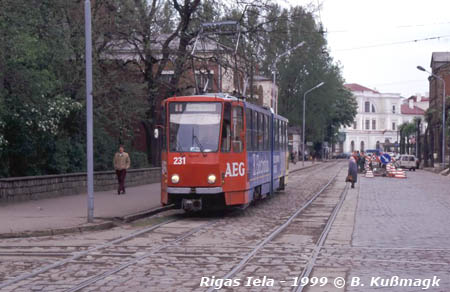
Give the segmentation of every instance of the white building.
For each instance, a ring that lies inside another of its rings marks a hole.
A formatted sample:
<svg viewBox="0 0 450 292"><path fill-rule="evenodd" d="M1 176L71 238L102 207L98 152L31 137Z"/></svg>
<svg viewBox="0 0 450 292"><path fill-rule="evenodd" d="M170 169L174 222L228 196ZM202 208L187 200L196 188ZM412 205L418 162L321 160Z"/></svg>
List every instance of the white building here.
<svg viewBox="0 0 450 292"><path fill-rule="evenodd" d="M398 126L403 123L401 111L402 99L400 94L392 93L382 93L365 87L358 84L345 84L345 87L353 93L356 99L358 105L357 112L353 126L343 128L339 131L345 134L345 139L343 143L340 143L340 150L344 152L351 152L356 150L363 151L370 149L378 149L386 151L394 151L393 147L398 140Z"/></svg>

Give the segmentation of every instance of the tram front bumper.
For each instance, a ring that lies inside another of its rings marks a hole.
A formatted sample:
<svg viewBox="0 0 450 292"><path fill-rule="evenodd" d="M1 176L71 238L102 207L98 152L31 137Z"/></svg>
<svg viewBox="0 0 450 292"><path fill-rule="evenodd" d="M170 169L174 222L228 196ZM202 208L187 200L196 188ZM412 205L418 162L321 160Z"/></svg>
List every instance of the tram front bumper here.
<svg viewBox="0 0 450 292"><path fill-rule="evenodd" d="M223 191L222 187L196 187L198 188L192 187L168 187L167 189L167 193L174 194L216 194L223 193Z"/></svg>

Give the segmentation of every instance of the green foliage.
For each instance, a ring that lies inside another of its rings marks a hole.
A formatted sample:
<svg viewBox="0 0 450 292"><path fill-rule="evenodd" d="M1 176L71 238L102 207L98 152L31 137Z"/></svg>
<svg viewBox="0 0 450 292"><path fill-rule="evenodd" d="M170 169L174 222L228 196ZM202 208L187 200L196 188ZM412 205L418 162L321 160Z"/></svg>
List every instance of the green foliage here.
<svg viewBox="0 0 450 292"><path fill-rule="evenodd" d="M277 77L277 83L279 87L279 113L289 118L291 126L301 126L302 122L303 102L304 93L321 82L325 82L323 86L313 91L306 96L306 132L307 140L315 142L328 141L333 142L340 127L351 123L356 115L357 104L350 92L344 89L340 68L334 63L327 50L327 42L323 35L323 28L316 21L312 13L299 6L289 9L282 9L274 4L267 13L268 27L266 33L267 37L262 40L262 46L265 51L262 67L266 75L270 76L275 58L303 41L304 45L296 49L286 56L280 59L276 65Z"/></svg>
<svg viewBox="0 0 450 292"><path fill-rule="evenodd" d="M144 121L152 123L156 120L159 103L164 97L160 92L172 93L177 90L181 76L191 61L190 46L204 22L233 19L239 21L243 31L240 40L240 73L245 79L254 74L270 76L275 58L302 41L306 44L280 59L276 66L279 89L279 113L288 117L292 125L301 126L303 93L323 80L324 85L307 96L306 133L309 141L331 141L341 125L350 125L356 112L356 104L349 92L344 90L340 69L329 56L322 28L316 21L314 15L300 6L284 10L268 0L230 3L212 0L203 1L195 0L188 1L104 0L92 2L94 58L94 170L112 170L112 158L119 144L124 144L131 157L133 167L148 167L147 154L133 148L137 125ZM83 1L15 0L3 0L0 15L0 176L21 176L85 171L86 163L85 129L84 14ZM119 43L135 50L135 58L110 58L120 47L113 47ZM174 74L169 83L163 80L162 71L168 67L173 68ZM234 48L235 36L223 36L221 42ZM163 34L170 36L167 43L156 42L154 37ZM220 66L235 69L228 59Z"/></svg>
<svg viewBox="0 0 450 292"><path fill-rule="evenodd" d="M64 173L85 171L86 165L84 83L84 19L82 1L65 1L61 2L34 0L3 0L0 14L0 177ZM108 9L107 1L96 1L93 10L94 21L97 25L93 35L94 43L99 45L94 49L94 86L95 146L94 153L96 170L112 169L112 158L121 140L133 141L134 135L133 125L143 117L147 104L142 92L142 82L135 78L119 63L117 70L110 70L115 65L105 61L100 57L105 50L104 43L107 38L107 31L111 29L109 13L96 13Z"/></svg>

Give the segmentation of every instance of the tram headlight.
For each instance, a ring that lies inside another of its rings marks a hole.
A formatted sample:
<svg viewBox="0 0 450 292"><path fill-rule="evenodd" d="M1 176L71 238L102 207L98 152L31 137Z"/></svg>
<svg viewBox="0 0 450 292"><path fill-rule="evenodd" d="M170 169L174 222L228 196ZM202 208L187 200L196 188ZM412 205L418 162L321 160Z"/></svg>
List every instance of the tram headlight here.
<svg viewBox="0 0 450 292"><path fill-rule="evenodd" d="M180 178L178 174L173 174L171 178L171 182L175 184L177 184L179 182Z"/></svg>
<svg viewBox="0 0 450 292"><path fill-rule="evenodd" d="M208 177L208 183L210 184L214 184L216 181L216 176L214 174L210 174Z"/></svg>

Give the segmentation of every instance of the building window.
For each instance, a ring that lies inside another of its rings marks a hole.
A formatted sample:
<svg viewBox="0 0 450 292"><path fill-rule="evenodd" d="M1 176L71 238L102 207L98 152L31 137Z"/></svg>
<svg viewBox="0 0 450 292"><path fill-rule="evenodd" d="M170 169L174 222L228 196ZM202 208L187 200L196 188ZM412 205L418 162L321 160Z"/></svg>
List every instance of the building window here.
<svg viewBox="0 0 450 292"><path fill-rule="evenodd" d="M353 124L353 129L357 129L357 123L356 120Z"/></svg>
<svg viewBox="0 0 450 292"><path fill-rule="evenodd" d="M365 102L365 112L370 112L370 102Z"/></svg>
<svg viewBox="0 0 450 292"><path fill-rule="evenodd" d="M376 120L372 120L372 130L375 130L376 128Z"/></svg>
<svg viewBox="0 0 450 292"><path fill-rule="evenodd" d="M395 114L396 112L396 107L394 104L392 107L392 113Z"/></svg>
<svg viewBox="0 0 450 292"><path fill-rule="evenodd" d="M360 151L365 151L365 145L364 141L361 141L360 146Z"/></svg>
<svg viewBox="0 0 450 292"><path fill-rule="evenodd" d="M375 113L375 107L372 103L372 112Z"/></svg>
<svg viewBox="0 0 450 292"><path fill-rule="evenodd" d="M162 83L167 85L168 84L169 84L171 80L174 75L175 74L171 71L163 71L161 75L160 79Z"/></svg>
<svg viewBox="0 0 450 292"><path fill-rule="evenodd" d="M365 123L365 128L366 130L370 130L370 120L366 120Z"/></svg>
<svg viewBox="0 0 450 292"><path fill-rule="evenodd" d="M200 92L211 92L213 89L213 82L214 84L213 78L213 74L209 73L196 73L196 78L197 82Z"/></svg>
<svg viewBox="0 0 450 292"><path fill-rule="evenodd" d="M395 132L396 128L396 123L394 122L392 122L392 130L394 130Z"/></svg>
<svg viewBox="0 0 450 292"><path fill-rule="evenodd" d="M352 139L351 144L350 148L352 149L350 149L352 153L354 150L355 152L355 143Z"/></svg>

